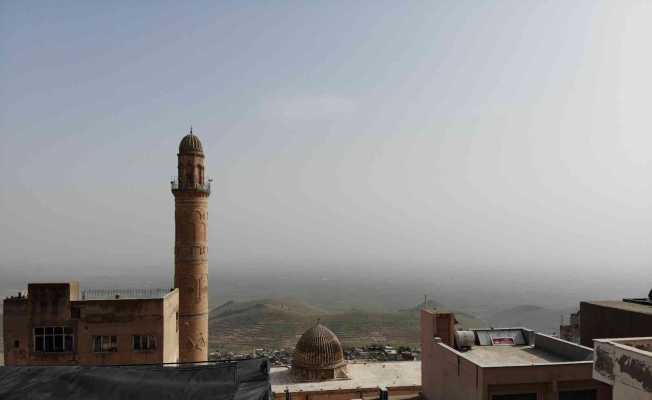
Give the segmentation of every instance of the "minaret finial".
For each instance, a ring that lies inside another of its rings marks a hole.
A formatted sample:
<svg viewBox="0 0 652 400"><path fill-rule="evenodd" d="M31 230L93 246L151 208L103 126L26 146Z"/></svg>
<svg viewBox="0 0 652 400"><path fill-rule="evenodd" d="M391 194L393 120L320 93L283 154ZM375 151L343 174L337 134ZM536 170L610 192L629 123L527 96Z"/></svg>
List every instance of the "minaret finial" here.
<svg viewBox="0 0 652 400"><path fill-rule="evenodd" d="M193 135L193 129L191 124L190 129L190 135Z"/></svg>

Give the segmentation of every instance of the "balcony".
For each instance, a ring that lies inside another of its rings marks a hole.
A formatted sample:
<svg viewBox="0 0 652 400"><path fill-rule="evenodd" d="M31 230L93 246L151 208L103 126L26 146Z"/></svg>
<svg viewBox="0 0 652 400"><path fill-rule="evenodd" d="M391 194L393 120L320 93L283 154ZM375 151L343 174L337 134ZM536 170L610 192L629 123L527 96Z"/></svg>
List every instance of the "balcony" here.
<svg viewBox="0 0 652 400"><path fill-rule="evenodd" d="M171 188L172 192L179 191L193 191L202 192L208 194L211 192L211 187L212 179L208 179L208 183L190 183L188 184L184 183L180 183L176 177L171 182Z"/></svg>

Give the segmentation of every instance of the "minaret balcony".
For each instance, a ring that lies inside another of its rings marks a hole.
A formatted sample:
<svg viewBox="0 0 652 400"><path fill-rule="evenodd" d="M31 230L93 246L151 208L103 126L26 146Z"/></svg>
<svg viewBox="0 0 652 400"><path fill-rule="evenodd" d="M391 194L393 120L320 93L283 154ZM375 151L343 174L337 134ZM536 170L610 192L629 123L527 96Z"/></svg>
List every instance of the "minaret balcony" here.
<svg viewBox="0 0 652 400"><path fill-rule="evenodd" d="M192 191L205 193L210 195L212 179L208 179L208 183L186 183L180 182L176 178L171 181L171 189L173 193L181 191L184 192L192 192Z"/></svg>

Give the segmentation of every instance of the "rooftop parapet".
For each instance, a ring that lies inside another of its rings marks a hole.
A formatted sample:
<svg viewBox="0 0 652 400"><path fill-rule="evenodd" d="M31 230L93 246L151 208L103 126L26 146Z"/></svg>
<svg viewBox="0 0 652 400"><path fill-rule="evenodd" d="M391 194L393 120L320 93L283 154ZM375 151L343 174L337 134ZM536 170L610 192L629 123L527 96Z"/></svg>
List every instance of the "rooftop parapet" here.
<svg viewBox="0 0 652 400"><path fill-rule="evenodd" d="M652 394L652 337L644 337L640 338L606 339L594 339L595 360L593 374L594 379L613 386L620 386L618 392L625 390L632 396L645 393Z"/></svg>
<svg viewBox="0 0 652 400"><path fill-rule="evenodd" d="M118 288L113 288L109 289L83 289L81 292L81 300L109 300L132 299L158 299L163 298L173 291L173 289L157 288L126 288L122 289Z"/></svg>

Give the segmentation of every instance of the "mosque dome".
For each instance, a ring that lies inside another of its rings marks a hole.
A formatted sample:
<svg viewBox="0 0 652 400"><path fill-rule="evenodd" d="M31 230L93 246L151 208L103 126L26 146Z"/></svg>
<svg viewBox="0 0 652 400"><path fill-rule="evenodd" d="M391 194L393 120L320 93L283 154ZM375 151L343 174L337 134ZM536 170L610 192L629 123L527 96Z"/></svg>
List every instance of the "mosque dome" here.
<svg viewBox="0 0 652 400"><path fill-rule="evenodd" d="M198 137L194 135L191 127L190 133L184 137L182 139L179 145L179 154L198 154L203 155L203 148L201 142Z"/></svg>
<svg viewBox="0 0 652 400"><path fill-rule="evenodd" d="M345 371L346 363L344 359L342 347L340 342L336 335L329 329L318 323L316 325L308 329L301 337L297 343L293 357L292 366L295 374L307 380L312 380L333 379L341 377L345 377Z"/></svg>

